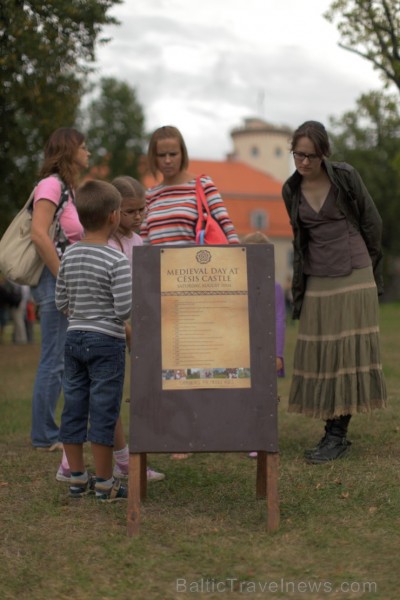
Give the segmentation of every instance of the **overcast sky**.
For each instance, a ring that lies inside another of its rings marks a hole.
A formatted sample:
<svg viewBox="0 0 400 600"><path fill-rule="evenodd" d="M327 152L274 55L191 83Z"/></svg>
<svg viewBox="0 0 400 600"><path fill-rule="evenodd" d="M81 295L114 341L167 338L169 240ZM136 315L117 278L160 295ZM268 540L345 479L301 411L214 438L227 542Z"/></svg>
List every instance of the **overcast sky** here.
<svg viewBox="0 0 400 600"><path fill-rule="evenodd" d="M161 125L172 124L182 130L191 158L223 159L232 148L230 130L242 124L244 117L258 116L276 125L285 125L295 128L306 119L319 119L327 124L329 115L337 116L355 107L356 99L363 93L383 87L379 77L368 61L338 47L339 36L336 26L327 22L323 15L332 0L127 0L109 12L121 22L120 26L106 28L105 33L112 39L107 45L99 48L97 54L97 77L111 76L124 81L135 88L146 117L146 130L150 132Z"/></svg>

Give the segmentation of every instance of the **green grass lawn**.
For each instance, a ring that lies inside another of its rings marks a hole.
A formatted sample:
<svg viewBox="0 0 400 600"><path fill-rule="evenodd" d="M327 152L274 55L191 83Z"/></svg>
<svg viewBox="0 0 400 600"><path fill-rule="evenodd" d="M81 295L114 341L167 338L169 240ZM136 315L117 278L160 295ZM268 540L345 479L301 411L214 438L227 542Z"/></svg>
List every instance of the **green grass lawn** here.
<svg viewBox="0 0 400 600"><path fill-rule="evenodd" d="M241 453L196 454L186 461L171 461L168 454L148 455L150 466L166 473L166 480L149 484L147 499L142 508L140 536L129 538L126 532L126 503L99 506L92 497L74 501L67 498L67 486L54 480L61 454L35 452L29 441L31 392L39 353L38 345L14 346L9 342L0 347L0 530L1 536L0 599L165 600L192 598L278 598L291 599L354 598L396 600L400 597L399 551L400 541L400 304L381 307L382 350L389 395L388 410L353 417L349 436L353 443L350 456L329 465L314 466L303 463L303 450L316 442L322 434L323 422L287 414L287 400L297 325L287 326L287 379L279 381L279 428L281 461L279 482L281 526L277 533L266 534L266 503L255 498L256 462ZM123 402L123 418L127 428L129 405ZM92 465L88 449L87 464Z"/></svg>

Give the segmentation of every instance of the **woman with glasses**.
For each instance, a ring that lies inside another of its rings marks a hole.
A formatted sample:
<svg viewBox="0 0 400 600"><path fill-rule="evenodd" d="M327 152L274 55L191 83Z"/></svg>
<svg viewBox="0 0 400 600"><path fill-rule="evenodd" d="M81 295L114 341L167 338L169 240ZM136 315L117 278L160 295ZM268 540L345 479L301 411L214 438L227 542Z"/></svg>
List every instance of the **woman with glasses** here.
<svg viewBox="0 0 400 600"><path fill-rule="evenodd" d="M305 452L307 463L319 464L338 459L346 454L351 444L347 437L348 424L353 414L368 412L386 406L386 389L381 365L378 317L378 294L382 294L381 218L358 172L348 164L327 161L331 148L325 126L315 121L306 121L294 133L291 144L296 171L284 184L282 192L291 223L294 237L293 291L293 318L300 318L289 401L289 411L325 420L325 434L315 447Z"/></svg>

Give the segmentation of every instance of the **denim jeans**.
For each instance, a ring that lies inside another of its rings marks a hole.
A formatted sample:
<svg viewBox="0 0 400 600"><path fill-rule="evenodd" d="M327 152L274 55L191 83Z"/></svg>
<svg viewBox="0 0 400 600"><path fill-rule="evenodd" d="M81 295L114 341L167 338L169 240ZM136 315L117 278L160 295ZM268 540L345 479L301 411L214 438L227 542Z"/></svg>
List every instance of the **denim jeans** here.
<svg viewBox="0 0 400 600"><path fill-rule="evenodd" d="M32 296L39 307L41 336L41 354L33 391L32 410L32 420L31 439L34 447L47 447L59 441L59 428L55 421L55 413L57 404L61 391L64 366L64 350L66 333L68 322L66 316L58 311L55 304L55 288L56 280L49 270L45 266L38 285L32 289Z"/></svg>
<svg viewBox="0 0 400 600"><path fill-rule="evenodd" d="M60 439L63 443L72 444L81 444L88 440L95 443L107 446L114 446L114 429L119 415L125 374L125 340L100 333L72 330L67 333L65 349L64 398L64 408L61 420Z"/></svg>

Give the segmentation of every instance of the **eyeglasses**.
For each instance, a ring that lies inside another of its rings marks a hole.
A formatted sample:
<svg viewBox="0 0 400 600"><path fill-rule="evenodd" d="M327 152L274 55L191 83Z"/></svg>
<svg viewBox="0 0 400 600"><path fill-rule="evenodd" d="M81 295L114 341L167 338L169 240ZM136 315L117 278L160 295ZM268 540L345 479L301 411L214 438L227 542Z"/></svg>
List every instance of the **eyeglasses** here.
<svg viewBox="0 0 400 600"><path fill-rule="evenodd" d="M147 207L143 207L143 208L132 209L130 208L126 210L121 210L121 214L125 214L123 215L128 216L139 214L141 216L144 212L146 208Z"/></svg>
<svg viewBox="0 0 400 600"><path fill-rule="evenodd" d="M293 151L293 155L294 159L300 162L303 162L307 158L310 162L320 158L317 154L314 153L308 154L301 152L299 152Z"/></svg>

